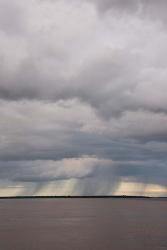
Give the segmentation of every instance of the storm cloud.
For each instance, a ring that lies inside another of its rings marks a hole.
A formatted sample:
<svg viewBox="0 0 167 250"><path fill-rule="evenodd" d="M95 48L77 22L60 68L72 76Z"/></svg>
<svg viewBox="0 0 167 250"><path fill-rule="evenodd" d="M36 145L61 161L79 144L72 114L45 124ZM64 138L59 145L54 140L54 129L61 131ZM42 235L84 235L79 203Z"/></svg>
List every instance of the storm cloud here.
<svg viewBox="0 0 167 250"><path fill-rule="evenodd" d="M8 194L15 185L18 190L18 194L28 194L45 193L45 189L49 186L54 194L84 194L88 195L117 193L121 183L133 183L145 185L157 185L166 190L167 185L167 36L166 1L122 0L87 0L83 1L73 0L32 0L28 1L20 0L0 0L0 194ZM163 191L155 195L166 195L167 191ZM141 190L134 189L136 194L141 194ZM149 192L154 195L154 189Z"/></svg>

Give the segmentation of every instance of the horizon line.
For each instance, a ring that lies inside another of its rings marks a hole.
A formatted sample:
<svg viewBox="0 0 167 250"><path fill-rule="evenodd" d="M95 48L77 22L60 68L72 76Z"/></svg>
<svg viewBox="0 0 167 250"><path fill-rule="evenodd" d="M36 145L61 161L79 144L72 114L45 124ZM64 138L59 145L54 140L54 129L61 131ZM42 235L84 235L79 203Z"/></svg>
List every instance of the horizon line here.
<svg viewBox="0 0 167 250"><path fill-rule="evenodd" d="M0 196L0 199L24 199L33 198L31 199L40 198L125 198L123 199L130 198L132 199L135 198L154 199L167 199L167 196L151 196L133 195L36 195L28 196L30 195L24 196L24 195L22 196Z"/></svg>

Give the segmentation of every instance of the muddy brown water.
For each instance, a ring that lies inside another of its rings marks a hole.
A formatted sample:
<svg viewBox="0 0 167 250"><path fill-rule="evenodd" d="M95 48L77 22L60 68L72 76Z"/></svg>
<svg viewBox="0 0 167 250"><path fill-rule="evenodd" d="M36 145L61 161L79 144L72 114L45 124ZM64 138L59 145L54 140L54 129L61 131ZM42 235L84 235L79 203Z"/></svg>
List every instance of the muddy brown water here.
<svg viewBox="0 0 167 250"><path fill-rule="evenodd" d="M109 250L167 250L167 200L123 199L95 199L73 199L42 199L0 200L0 250Z"/></svg>

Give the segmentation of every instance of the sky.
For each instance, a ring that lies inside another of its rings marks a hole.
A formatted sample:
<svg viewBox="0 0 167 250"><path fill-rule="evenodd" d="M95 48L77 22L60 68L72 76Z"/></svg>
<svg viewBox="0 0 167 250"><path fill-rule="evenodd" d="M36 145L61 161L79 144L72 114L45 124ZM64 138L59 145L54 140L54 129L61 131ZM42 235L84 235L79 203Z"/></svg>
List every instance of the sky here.
<svg viewBox="0 0 167 250"><path fill-rule="evenodd" d="M167 196L167 15L167 0L25 0L0 0L0 196L31 195L134 195Z"/></svg>

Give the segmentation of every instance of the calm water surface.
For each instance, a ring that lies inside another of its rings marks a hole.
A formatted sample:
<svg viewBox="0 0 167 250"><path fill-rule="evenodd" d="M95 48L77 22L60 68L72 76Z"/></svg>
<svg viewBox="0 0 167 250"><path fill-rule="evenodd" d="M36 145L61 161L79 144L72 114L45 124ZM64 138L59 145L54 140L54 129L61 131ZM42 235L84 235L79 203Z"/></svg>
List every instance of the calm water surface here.
<svg viewBox="0 0 167 250"><path fill-rule="evenodd" d="M72 199L34 199L12 200L0 200L0 250L76 250L163 250L167 250L167 201L159 200L127 199Z"/></svg>

